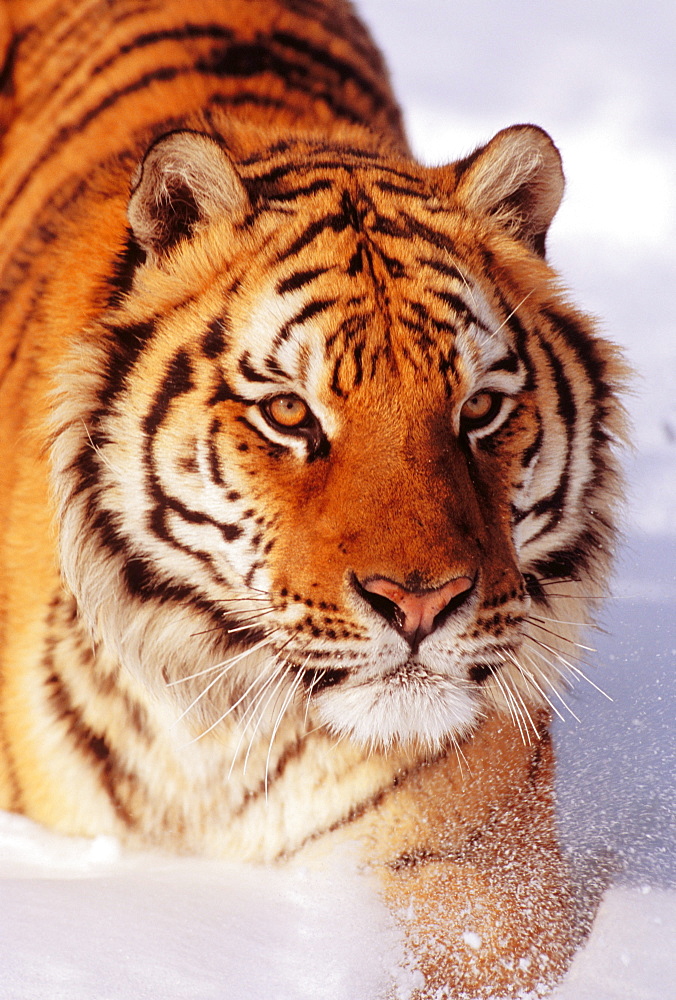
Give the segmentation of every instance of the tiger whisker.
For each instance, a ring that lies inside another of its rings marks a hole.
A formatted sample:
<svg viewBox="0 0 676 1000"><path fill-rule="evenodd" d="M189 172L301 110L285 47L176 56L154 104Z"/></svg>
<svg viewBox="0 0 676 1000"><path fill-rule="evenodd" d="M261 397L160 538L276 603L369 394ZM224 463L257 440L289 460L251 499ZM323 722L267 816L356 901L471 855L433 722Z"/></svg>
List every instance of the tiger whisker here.
<svg viewBox="0 0 676 1000"><path fill-rule="evenodd" d="M294 637L290 636L277 652L274 659L274 668L273 673L247 710L245 716L250 713L250 717L244 726L236 753L238 752L241 741L246 732L270 686L274 683L276 678L280 678L262 709L252 731L244 761L242 774L245 775L256 734L264 717L268 706L275 695L284 676L288 660L280 661L280 653L292 642Z"/></svg>
<svg viewBox="0 0 676 1000"><path fill-rule="evenodd" d="M307 738L315 733L320 731L324 729L324 724L320 722L315 726L311 729L304 733L304 738L308 739Z"/></svg>
<svg viewBox="0 0 676 1000"><path fill-rule="evenodd" d="M596 684L578 667L570 663L564 659L560 658L568 668L571 671L577 676L584 680L606 699L612 703L614 700L609 694Z"/></svg>
<svg viewBox="0 0 676 1000"><path fill-rule="evenodd" d="M212 599L211 603L226 603L245 602L249 603L253 601L258 601L258 602L271 599L269 594L261 597L246 596ZM260 593L265 593L261 591Z"/></svg>
<svg viewBox="0 0 676 1000"><path fill-rule="evenodd" d="M513 721L518 728L523 742L525 746L529 746L531 742L521 711L513 693L506 682L505 678L501 677L499 672L495 672L492 676L506 698L508 710Z"/></svg>
<svg viewBox="0 0 676 1000"><path fill-rule="evenodd" d="M630 599L627 597L612 595L601 595L554 593L548 592L545 597L549 600L550 598L577 599L586 601L599 600L597 601L615 600Z"/></svg>
<svg viewBox="0 0 676 1000"><path fill-rule="evenodd" d="M567 625L583 628L589 628L599 632L605 633L606 631L602 627L595 623L591 622L580 622L564 620L542 616L528 615L528 621L546 621L554 624Z"/></svg>
<svg viewBox="0 0 676 1000"><path fill-rule="evenodd" d="M477 301L472 288L466 276L456 260L452 256L447 250L447 255L461 280L468 292L477 311L479 309Z"/></svg>
<svg viewBox="0 0 676 1000"><path fill-rule="evenodd" d="M279 686L280 680L284 673L284 663L274 659L272 673L265 680L261 688L249 705L240 722L241 732L229 771L229 778L241 748L248 731L253 724L249 737L248 744L242 767L242 776L245 776L257 733L264 717L266 708ZM268 699L263 706L265 698Z"/></svg>
<svg viewBox="0 0 676 1000"><path fill-rule="evenodd" d="M504 694L507 701L507 706L511 717L514 723L518 725L517 719L514 714L511 702L507 697L503 681L498 672L493 672L491 675L494 682Z"/></svg>
<svg viewBox="0 0 676 1000"><path fill-rule="evenodd" d="M577 716L563 696L553 685L545 673L525 649L521 649L521 653L528 661L533 669L537 671L545 684L549 684L552 696L560 701L566 711L570 713L574 719L582 725L582 720ZM556 665L549 660L545 660L557 673L560 678L561 672ZM532 651L543 659L542 654L534 650ZM552 704L552 709L556 710Z"/></svg>
<svg viewBox="0 0 676 1000"><path fill-rule="evenodd" d="M246 625L241 625L235 628L228 629L226 634L235 634L241 632L248 631L252 628L251 624L244 624Z"/></svg>
<svg viewBox="0 0 676 1000"><path fill-rule="evenodd" d="M249 624L235 628L225 628L220 624L197 632L190 633L190 637L208 634L214 632L221 631L225 634L230 634L244 630L250 627ZM248 616L238 616L236 620L247 623L256 621L274 611L274 606L269 608L252 611Z"/></svg>
<svg viewBox="0 0 676 1000"><path fill-rule="evenodd" d="M325 675L328 668L322 669L320 676L318 667L314 671L312 681L308 688L307 695L307 699L305 715L305 721L306 723L309 712L314 688L321 676Z"/></svg>
<svg viewBox="0 0 676 1000"><path fill-rule="evenodd" d="M462 776L463 774L463 762L467 769L469 775L471 776L471 768L467 759L455 734L451 734L451 742L458 764Z"/></svg>
<svg viewBox="0 0 676 1000"><path fill-rule="evenodd" d="M309 713L311 701L311 695L312 683L308 690L305 711L303 719L303 729L305 730L307 727ZM298 669L298 673L302 678L307 664L311 658L311 654L308 655L303 663ZM312 682L314 684L314 677ZM316 670L315 675L316 677Z"/></svg>
<svg viewBox="0 0 676 1000"><path fill-rule="evenodd" d="M267 662L266 669L257 677L257 683L263 682L262 686L247 706L239 721L240 727L240 735L232 759L228 773L228 780L230 780L237 758L248 728L255 717L257 707L266 695L270 686L278 676L280 667L276 657ZM252 743L250 742L243 768L243 775L245 774ZM272 668L271 676L266 676L268 667ZM250 692L255 684L248 688Z"/></svg>
<svg viewBox="0 0 676 1000"><path fill-rule="evenodd" d="M270 685L276 680L269 693L264 704L260 705L260 711L255 725L251 733L248 746L243 765L243 776L246 771L256 735L267 712L277 695L288 673L287 661L278 662L275 672L270 680Z"/></svg>
<svg viewBox="0 0 676 1000"><path fill-rule="evenodd" d="M263 595L266 599L270 599L270 594L267 592L259 588L253 587L247 585L247 589L255 593ZM244 600L249 599L245 597L235 598L239 600ZM256 598L250 598L253 599L258 599Z"/></svg>
<svg viewBox="0 0 676 1000"><path fill-rule="evenodd" d="M347 737L347 732L343 732L338 735L338 737L328 748L328 752L334 752L337 748ZM368 746L368 750L369 756L375 750L375 746L372 741Z"/></svg>
<svg viewBox="0 0 676 1000"><path fill-rule="evenodd" d="M257 619L273 612L277 609L271 605L265 608L247 610L242 614L238 614L237 620L244 622Z"/></svg>
<svg viewBox="0 0 676 1000"><path fill-rule="evenodd" d="M597 650L564 636L545 626L540 624L530 616L529 621L534 627L536 627L560 640L585 651L593 653L597 652Z"/></svg>
<svg viewBox="0 0 676 1000"><path fill-rule="evenodd" d="M534 288L524 296L518 304L495 330L491 332L491 336L496 336L500 331L518 311L521 307L531 296L534 292Z"/></svg>
<svg viewBox="0 0 676 1000"><path fill-rule="evenodd" d="M223 668L191 702L174 722L173 726L178 725L188 714L208 693L229 671L237 663L258 649L271 644L271 640L268 637L259 643L243 652L230 660L211 668L208 672L222 666ZM199 673L194 676L200 676Z"/></svg>
<svg viewBox="0 0 676 1000"><path fill-rule="evenodd" d="M530 671L527 671L513 653L508 655L511 662L516 666L524 680L534 688L549 705L554 713L564 722L564 717L541 686L537 682Z"/></svg>
<svg viewBox="0 0 676 1000"><path fill-rule="evenodd" d="M94 443L89 429L85 421L81 419L81 422L90 445L92 449L106 467L117 477L124 478L123 474L116 468L104 454L101 448Z"/></svg>
<svg viewBox="0 0 676 1000"><path fill-rule="evenodd" d="M279 712L271 734L266 759L264 788L266 801L268 796L269 772L269 767L274 741L281 724L283 718L294 697L301 680L301 675L297 674L286 695Z"/></svg>
<svg viewBox="0 0 676 1000"><path fill-rule="evenodd" d="M563 664L572 672L584 680L609 701L613 702L613 698L597 685L579 668L572 664L556 650L532 636L526 636L526 638L544 648L554 655L557 660Z"/></svg>
<svg viewBox="0 0 676 1000"><path fill-rule="evenodd" d="M522 717L524 721L524 725L529 724L535 736L537 742L540 738L540 734L533 720L529 710L518 688L515 688L512 693L518 701L521 706L523 714ZM530 737L528 743L530 746Z"/></svg>
<svg viewBox="0 0 676 1000"><path fill-rule="evenodd" d="M538 737L538 735L528 711L523 701L515 690L510 686L508 678L497 675L502 683L502 688L509 702L513 706L514 712L513 716L518 726L524 745L530 746L532 741L530 735L528 727L529 722Z"/></svg>
<svg viewBox="0 0 676 1000"><path fill-rule="evenodd" d="M262 675L259 674L249 685L242 695L223 713L210 725L198 735L184 745L186 746L190 745L201 739L225 720L249 695L253 689L260 681Z"/></svg>
<svg viewBox="0 0 676 1000"><path fill-rule="evenodd" d="M190 681L210 673L223 667L227 668L221 676L226 673L229 669L246 656L260 648L266 645L271 645L271 637L280 629L272 629L262 640L238 654L229 659L224 660L207 668L185 676L167 682L166 687L172 687Z"/></svg>

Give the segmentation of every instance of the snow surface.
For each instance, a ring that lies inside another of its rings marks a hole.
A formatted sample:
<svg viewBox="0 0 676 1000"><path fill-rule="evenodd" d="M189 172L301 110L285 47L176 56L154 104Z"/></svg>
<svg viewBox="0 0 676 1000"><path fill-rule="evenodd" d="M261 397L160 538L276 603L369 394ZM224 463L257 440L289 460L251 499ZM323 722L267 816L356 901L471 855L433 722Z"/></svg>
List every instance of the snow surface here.
<svg viewBox="0 0 676 1000"><path fill-rule="evenodd" d="M628 403L638 451L630 464L632 496L614 598L605 605L589 675L614 699L611 704L590 686L581 684L569 701L578 718L557 723L559 806L563 839L580 868L593 856L615 857L618 875L602 904L591 939L577 957L555 1000L669 1000L676 997L676 874L674 862L673 744L676 569L676 341L672 331L676 259L676 62L676 6L657 0L560 0L554 5L525 0L360 0L359 5L387 54L417 154L428 163L455 159L511 122L534 121L549 130L562 152L568 180L567 197L552 230L548 250L580 305L602 317L602 328L624 346L640 377ZM400 999L405 1000L415 983L394 930L349 857L337 856L321 868L258 869L156 855L129 855L110 839L72 840L51 834L20 817L0 813L0 1000L261 1000L377 1000L392 969L397 970Z"/></svg>

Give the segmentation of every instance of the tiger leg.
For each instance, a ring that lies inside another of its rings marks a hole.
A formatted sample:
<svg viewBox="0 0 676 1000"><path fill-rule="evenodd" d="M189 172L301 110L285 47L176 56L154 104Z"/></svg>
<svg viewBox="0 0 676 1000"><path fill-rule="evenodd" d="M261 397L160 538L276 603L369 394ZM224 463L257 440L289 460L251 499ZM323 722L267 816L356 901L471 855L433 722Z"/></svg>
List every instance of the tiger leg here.
<svg viewBox="0 0 676 1000"><path fill-rule="evenodd" d="M461 765L450 755L415 772L388 795L361 831L366 838L385 900L404 933L416 968L422 972L426 985L415 994L416 1000L508 997L553 984L561 977L588 928L590 917L580 913L569 868L559 848L553 802L553 754L547 730L533 746L522 745L518 731L494 719L475 739Z"/></svg>

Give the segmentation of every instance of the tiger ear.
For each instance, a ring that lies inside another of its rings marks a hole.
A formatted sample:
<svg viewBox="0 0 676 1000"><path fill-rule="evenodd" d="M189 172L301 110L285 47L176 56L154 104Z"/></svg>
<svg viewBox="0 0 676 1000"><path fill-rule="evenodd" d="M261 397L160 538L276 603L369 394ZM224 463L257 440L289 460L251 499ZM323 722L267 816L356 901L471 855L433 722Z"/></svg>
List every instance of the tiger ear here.
<svg viewBox="0 0 676 1000"><path fill-rule="evenodd" d="M457 200L474 213L491 216L515 238L524 242L541 257L545 256L545 237L562 198L565 183L560 154L548 134L537 126L519 125L502 130L487 144L454 165Z"/></svg>
<svg viewBox="0 0 676 1000"><path fill-rule="evenodd" d="M248 196L234 165L216 141L201 133L182 131L167 134L156 141L149 149L135 173L127 214L134 236L152 263L159 263L181 239L190 238L211 222L223 217L243 215L249 205Z"/></svg>

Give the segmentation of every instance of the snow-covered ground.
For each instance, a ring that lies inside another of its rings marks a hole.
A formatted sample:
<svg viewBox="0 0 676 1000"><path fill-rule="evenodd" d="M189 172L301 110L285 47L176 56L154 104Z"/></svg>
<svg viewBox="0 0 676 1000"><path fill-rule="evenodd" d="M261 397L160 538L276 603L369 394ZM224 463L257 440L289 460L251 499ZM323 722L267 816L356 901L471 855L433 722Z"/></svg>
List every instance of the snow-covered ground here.
<svg viewBox="0 0 676 1000"><path fill-rule="evenodd" d="M572 716L557 724L560 814L564 840L578 862L599 852L615 855L620 872L602 905L592 937L556 994L557 1000L667 1000L676 996L676 874L674 862L673 734L676 595L676 337L672 331L676 277L676 59L676 7L661 0L557 0L360 0L359 5L388 56L416 151L427 163L454 159L507 124L532 120L548 129L562 150L569 192L549 238L550 258L560 267L578 303L601 317L603 328L625 347L639 375L629 406L638 450L630 465L632 496L614 598L604 606L592 677L613 699L611 703L586 684L571 695ZM324 869L257 870L193 860L124 855L113 841L65 841L18 817L0 814L0 1000L361 1000L375 1000L399 957L397 937L362 880L339 857ZM406 997L412 976L400 969L401 997Z"/></svg>

